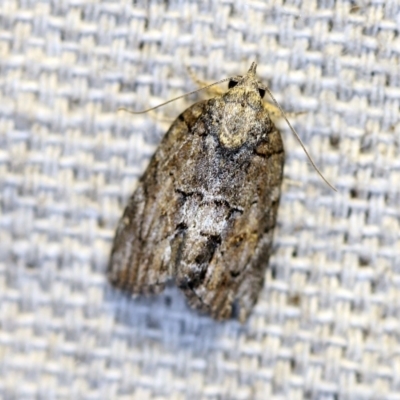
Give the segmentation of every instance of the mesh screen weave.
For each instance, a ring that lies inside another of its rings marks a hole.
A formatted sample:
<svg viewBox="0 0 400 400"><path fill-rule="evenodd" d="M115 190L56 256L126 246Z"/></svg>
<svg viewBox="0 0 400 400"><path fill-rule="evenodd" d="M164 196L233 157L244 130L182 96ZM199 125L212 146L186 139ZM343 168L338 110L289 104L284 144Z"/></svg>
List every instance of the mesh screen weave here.
<svg viewBox="0 0 400 400"><path fill-rule="evenodd" d="M273 399L400 399L400 136L399 113L400 89L400 2L396 0L355 2L343 0L199 1L167 1L3 0L0 4L0 399ZM306 156L284 123L279 122L284 138L287 157L274 252L260 299L246 326L235 322L217 323L188 309L182 296L173 286L152 299L130 299L110 287L105 275L114 228L126 202L163 133L178 114L204 94L177 101L156 112L138 116L116 111L120 106L140 110L196 88L185 67L191 66L199 78L210 81L246 72L253 60L257 60L260 79L267 82L284 109L294 113L292 121L324 175L339 189L332 192L310 166Z"/></svg>

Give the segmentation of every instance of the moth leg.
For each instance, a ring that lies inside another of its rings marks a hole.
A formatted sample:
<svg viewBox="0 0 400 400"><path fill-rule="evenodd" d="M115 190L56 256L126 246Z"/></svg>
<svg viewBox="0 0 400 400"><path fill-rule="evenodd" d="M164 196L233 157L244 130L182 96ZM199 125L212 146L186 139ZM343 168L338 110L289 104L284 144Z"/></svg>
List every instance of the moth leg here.
<svg viewBox="0 0 400 400"><path fill-rule="evenodd" d="M264 102L264 106L265 110L269 113L271 118L276 121L277 119L282 118L282 114L280 110L275 104L267 102ZM305 114L307 112L305 111L301 111L299 112L285 112L286 117L291 118L293 118L299 115Z"/></svg>
<svg viewBox="0 0 400 400"><path fill-rule="evenodd" d="M171 124L174 120L174 118L170 118L164 117L159 116L156 111L152 110L151 110L148 112L152 119L160 123L166 123Z"/></svg>
<svg viewBox="0 0 400 400"><path fill-rule="evenodd" d="M200 88L203 87L207 86L211 84L210 82L204 81L197 77L195 73L193 71L188 65L187 67L188 73L191 78ZM208 90L206 91L210 93L210 95L219 96L225 93L227 91L222 89L217 86L213 86L207 89Z"/></svg>
<svg viewBox="0 0 400 400"><path fill-rule="evenodd" d="M273 104L268 102L264 102L263 105L265 110L269 113L271 118L274 119L281 117L281 113L278 107L277 107Z"/></svg>

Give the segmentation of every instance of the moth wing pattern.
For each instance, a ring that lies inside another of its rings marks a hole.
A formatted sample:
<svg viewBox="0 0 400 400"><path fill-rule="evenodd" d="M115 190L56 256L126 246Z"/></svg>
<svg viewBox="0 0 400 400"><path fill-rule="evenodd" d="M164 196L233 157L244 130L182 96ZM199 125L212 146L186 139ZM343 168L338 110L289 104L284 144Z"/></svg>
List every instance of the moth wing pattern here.
<svg viewBox="0 0 400 400"><path fill-rule="evenodd" d="M173 182L169 174L165 172L172 154L179 151L185 141L190 140L189 133L190 127L202 112L205 102L199 102L190 107L174 121L167 133L163 138L146 171L141 178L135 191L129 201L119 222L114 240L109 266L109 279L115 286L135 294L148 294L161 292L164 288L166 281L172 277L172 272L169 264L171 259L169 241L171 236L174 232L173 217L178 211L179 204L172 199L175 195Z"/></svg>
<svg viewBox="0 0 400 400"><path fill-rule="evenodd" d="M283 174L284 154L280 133L273 124L261 98L254 64L238 84L223 95L193 105L177 118L159 146L129 203L118 226L111 255L109 271L110 280L118 287L139 294L160 292L171 277L183 292L191 306L219 320L227 319L234 315L244 322L250 313L262 288L270 254L280 195L280 188Z"/></svg>
<svg viewBox="0 0 400 400"><path fill-rule="evenodd" d="M259 153L248 158L248 153L239 151L230 158L224 159L224 169L219 169L221 160L217 143L212 140L207 144L207 134L201 137L194 137L188 145L188 151L181 154L182 166L190 162L197 166L196 174L191 174L189 169L183 169L177 175L176 184L182 197L183 204L181 218L185 220L184 230L180 243L179 264L174 272L176 283L184 292L191 306L220 320L230 318L234 307L241 322L245 321L252 309L263 286L265 272L272 249L272 242L280 196L280 188L283 171L284 153L280 133L272 126L268 134L268 141L261 144L254 150ZM195 151L200 148L203 152Z"/></svg>

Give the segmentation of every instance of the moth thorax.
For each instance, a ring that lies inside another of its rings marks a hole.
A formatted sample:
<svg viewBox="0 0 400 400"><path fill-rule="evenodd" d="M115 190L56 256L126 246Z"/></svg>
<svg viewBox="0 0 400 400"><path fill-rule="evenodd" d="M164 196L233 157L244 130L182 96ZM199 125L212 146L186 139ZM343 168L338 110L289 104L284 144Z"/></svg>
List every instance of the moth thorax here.
<svg viewBox="0 0 400 400"><path fill-rule="evenodd" d="M240 147L248 140L249 133L253 127L255 121L256 111L247 105L234 102L225 104L224 113L221 125L218 131L219 140L221 144L226 148L232 149Z"/></svg>

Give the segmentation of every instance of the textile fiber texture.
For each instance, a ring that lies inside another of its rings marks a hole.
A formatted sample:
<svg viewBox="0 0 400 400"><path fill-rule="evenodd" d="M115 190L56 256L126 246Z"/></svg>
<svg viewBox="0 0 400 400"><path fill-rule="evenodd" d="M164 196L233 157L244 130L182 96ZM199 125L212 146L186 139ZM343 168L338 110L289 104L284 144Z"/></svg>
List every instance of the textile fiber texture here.
<svg viewBox="0 0 400 400"><path fill-rule="evenodd" d="M93 0L1 0L0 5L0 399L47 399L300 400L400 400L400 40L400 1L300 0L111 1ZM283 119L277 121L285 142L286 162L273 254L260 298L248 322L244 326L233 320L221 324L188 308L183 295L171 284L161 295L147 298L132 298L110 286L106 274L112 240L119 217L155 149L174 118L196 101L213 96L205 90L143 115L133 115L117 109L143 110L198 88L188 69L200 80L209 82L246 73L253 61L257 61L259 79L269 85L325 177L338 189L332 191L315 171Z"/></svg>

